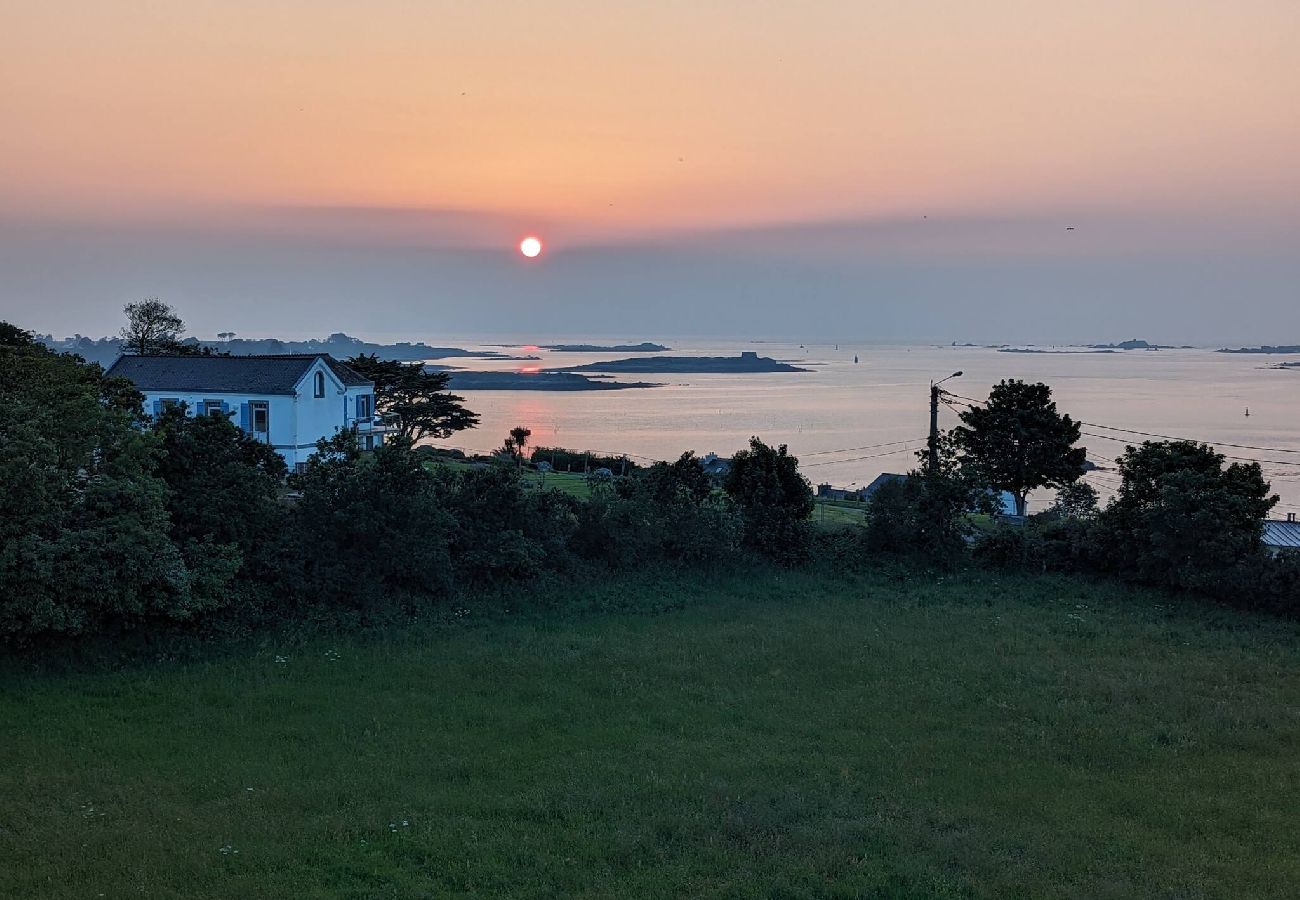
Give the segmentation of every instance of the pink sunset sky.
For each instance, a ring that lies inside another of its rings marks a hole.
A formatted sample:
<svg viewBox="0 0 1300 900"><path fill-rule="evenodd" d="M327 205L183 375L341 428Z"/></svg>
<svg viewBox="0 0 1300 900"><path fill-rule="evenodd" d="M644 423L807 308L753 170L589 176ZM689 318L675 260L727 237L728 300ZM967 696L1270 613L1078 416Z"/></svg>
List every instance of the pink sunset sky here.
<svg viewBox="0 0 1300 900"><path fill-rule="evenodd" d="M663 328L711 297L746 298L757 332L868 328L878 302L897 338L929 337L935 309L943 309L964 337L1122 337L1191 310L1159 340L1265 339L1289 327L1300 342L1300 264L1300 5L1293 2L755 2L302 2L5 3L0 76L0 260L0 315L41 331L111 331L124 300L155 293L184 308L196 331L268 332L300 325L308 308L336 316L317 330L489 330L502 314L527 327L540 304L566 329L596 300L612 313L593 327ZM535 231L548 248L533 270L521 271L513 246ZM1100 329L1073 315L1080 303L1128 319ZM974 305L1007 310L1008 319L962 318L959 292ZM724 333L727 321L692 317L702 332ZM364 297L369 318L350 323L347 310ZM787 314L791 291L805 296L804 315ZM475 298L482 322L462 307Z"/></svg>

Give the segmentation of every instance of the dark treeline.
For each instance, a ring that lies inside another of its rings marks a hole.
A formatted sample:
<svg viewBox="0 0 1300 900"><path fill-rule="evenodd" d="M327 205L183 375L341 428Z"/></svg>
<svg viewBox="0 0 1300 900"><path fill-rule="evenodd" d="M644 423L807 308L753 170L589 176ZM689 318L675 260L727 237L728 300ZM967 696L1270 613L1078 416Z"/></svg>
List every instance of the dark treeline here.
<svg viewBox="0 0 1300 900"><path fill-rule="evenodd" d="M323 442L303 472L289 475L279 455L222 418L188 416L178 407L149 420L132 385L105 377L101 366L47 348L26 332L0 322L0 641L28 645L87 635L194 628L244 634L287 621L365 622L468 598L482 587L654 566L710 567L763 559L782 566L906 557L931 565L983 564L1117 576L1288 614L1300 609L1300 560L1266 557L1260 546L1261 521L1274 503L1257 465L1226 462L1207 446L1174 442L1131 447L1119 461L1124 488L1104 510L1081 482L1077 424L1056 413L1046 386L1006 382L936 445L932 463L876 492L863 527L826 535L812 529L813 494L794 457L755 438L716 481L689 452L674 462L591 474L589 498L539 488L525 474L526 429L516 429L499 461L483 465L442 465L401 435L373 452L362 452L351 432ZM1050 486L1060 491L1054 509L1012 529L980 516L992 486L1018 494Z"/></svg>

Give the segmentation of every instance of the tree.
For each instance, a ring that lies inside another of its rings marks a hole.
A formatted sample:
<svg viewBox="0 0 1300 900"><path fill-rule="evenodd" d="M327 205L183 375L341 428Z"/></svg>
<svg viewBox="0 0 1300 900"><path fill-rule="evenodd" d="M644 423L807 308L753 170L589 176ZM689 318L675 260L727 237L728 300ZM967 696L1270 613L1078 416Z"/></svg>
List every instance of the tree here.
<svg viewBox="0 0 1300 900"><path fill-rule="evenodd" d="M233 575L229 557L214 551L200 569L189 569L170 537L166 484L155 475L158 436L140 428L139 396L116 379L106 379L101 368L26 339L20 330L0 325L0 585L0 639L27 639L46 634L77 633L111 625L120 627L148 617L184 620L221 601L222 587Z"/></svg>
<svg viewBox="0 0 1300 900"><path fill-rule="evenodd" d="M870 550L909 555L919 555L930 561L950 565L966 553L968 539L973 531L971 514L991 512L997 505L981 476L958 462L951 433L942 433L934 443L932 457L930 448L917 454L922 466L903 478L887 481L876 489L868 503L866 522L866 544Z"/></svg>
<svg viewBox="0 0 1300 900"><path fill-rule="evenodd" d="M348 359L347 364L364 377L375 383L376 412L383 422L396 427L400 435L412 443L425 438L445 438L458 431L474 427L479 423L479 416L463 407L464 398L448 393L446 389L450 376L445 372L428 372L422 364L393 360L380 360L376 354L361 354Z"/></svg>
<svg viewBox="0 0 1300 900"><path fill-rule="evenodd" d="M1138 447L1129 446L1118 460L1122 481L1118 495L1097 518L1096 537L1100 564L1108 568L1171 587L1211 589L1237 565L1260 553L1263 521L1279 498L1271 495L1258 463L1224 465L1224 457L1206 445L1188 441L1147 442Z"/></svg>
<svg viewBox="0 0 1300 900"><path fill-rule="evenodd" d="M1072 521L1088 521L1097 515L1098 500L1097 491L1091 485L1080 480L1062 486L1057 493L1053 510L1059 518Z"/></svg>
<svg viewBox="0 0 1300 900"><path fill-rule="evenodd" d="M798 472L798 459L789 454L786 444L774 449L756 437L751 437L749 450L743 450L735 454L724 485L726 492L736 504L744 524L744 539L746 544L775 559L785 562L795 562L807 556L810 540L809 521L814 505L812 488L807 479Z"/></svg>
<svg viewBox="0 0 1300 900"><path fill-rule="evenodd" d="M517 426L511 429L505 443L505 447L510 448L517 465L522 466L528 441L531 436L531 429L524 426Z"/></svg>
<svg viewBox="0 0 1300 900"><path fill-rule="evenodd" d="M1043 487L1061 487L1078 479L1082 473L1087 450L1073 447L1080 435L1080 424L1058 412L1049 387L1042 383L1029 384L1019 380L1004 380L992 388L986 406L966 409L959 415L963 424L953 429L951 435L961 465L979 474L989 486L1011 492L1015 498L1017 515L1024 516L1027 492Z"/></svg>
<svg viewBox="0 0 1300 900"><path fill-rule="evenodd" d="M142 355L174 352L179 345L179 338L185 327L183 321L168 304L156 298L148 298L141 301L127 304L124 309L128 322L120 331L124 352Z"/></svg>

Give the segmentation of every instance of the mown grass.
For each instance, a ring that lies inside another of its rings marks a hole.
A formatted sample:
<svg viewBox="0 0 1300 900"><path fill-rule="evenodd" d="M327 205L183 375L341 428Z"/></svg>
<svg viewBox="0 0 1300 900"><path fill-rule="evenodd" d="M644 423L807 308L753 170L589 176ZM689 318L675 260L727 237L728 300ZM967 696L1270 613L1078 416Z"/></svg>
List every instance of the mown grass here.
<svg viewBox="0 0 1300 900"><path fill-rule="evenodd" d="M519 602L532 613L361 638L232 651L205 661L56 674L7 665L0 693L0 897L1290 897L1300 882L1300 650L1293 625L1200 607L1174 609L1158 596L1055 578L857 574L829 571L616 580ZM577 613L544 612L560 600Z"/></svg>

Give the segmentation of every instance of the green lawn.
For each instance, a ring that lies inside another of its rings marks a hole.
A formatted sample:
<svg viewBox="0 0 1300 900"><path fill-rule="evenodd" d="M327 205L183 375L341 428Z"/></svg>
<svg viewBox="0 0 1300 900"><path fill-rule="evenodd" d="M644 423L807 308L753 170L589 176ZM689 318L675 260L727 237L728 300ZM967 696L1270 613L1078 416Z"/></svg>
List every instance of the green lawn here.
<svg viewBox="0 0 1300 900"><path fill-rule="evenodd" d="M560 897L1294 897L1300 881L1300 654L1295 626L1231 612L1168 609L1159 597L1052 578L755 573L706 579L613 579L563 595L582 612L415 626L403 635L240 650L199 663L155 663L113 673L37 674L11 663L0 673L0 896L17 898Z"/></svg>

